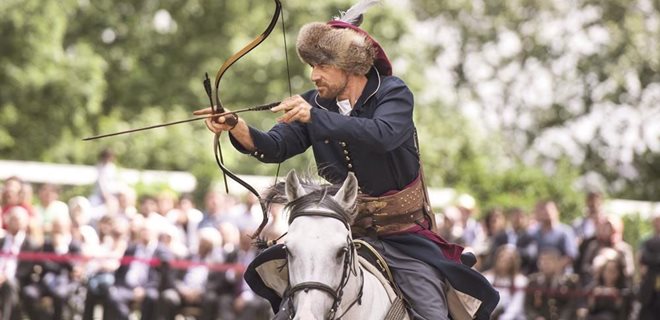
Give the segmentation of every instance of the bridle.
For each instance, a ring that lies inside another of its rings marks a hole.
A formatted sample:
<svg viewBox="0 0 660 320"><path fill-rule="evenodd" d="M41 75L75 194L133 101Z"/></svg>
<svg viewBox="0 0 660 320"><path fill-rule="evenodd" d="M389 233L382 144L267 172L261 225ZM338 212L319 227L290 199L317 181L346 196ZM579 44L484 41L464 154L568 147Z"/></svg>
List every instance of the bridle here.
<svg viewBox="0 0 660 320"><path fill-rule="evenodd" d="M292 286L290 285L284 293L283 298L288 301L289 315L289 319L293 319L295 312L293 302L293 298L296 293L300 291L319 290L324 292L332 298L333 302L329 313L326 318L330 320L337 319L341 319L356 303L361 305L361 299L363 294L364 282L363 270L357 267L356 261L353 259L357 256L356 250L350 235L350 225L343 208L334 201L329 202L333 208L329 210L311 209L306 209L294 211L290 210L289 225L297 218L305 216L314 217L324 217L331 218L341 221L349 232L346 240L346 244L343 261L342 276L338 287L334 288L324 283L313 281L302 282ZM360 269L360 287L357 298L351 302L341 315L336 316L342 300L345 287L347 285L351 275L357 276L357 269Z"/></svg>

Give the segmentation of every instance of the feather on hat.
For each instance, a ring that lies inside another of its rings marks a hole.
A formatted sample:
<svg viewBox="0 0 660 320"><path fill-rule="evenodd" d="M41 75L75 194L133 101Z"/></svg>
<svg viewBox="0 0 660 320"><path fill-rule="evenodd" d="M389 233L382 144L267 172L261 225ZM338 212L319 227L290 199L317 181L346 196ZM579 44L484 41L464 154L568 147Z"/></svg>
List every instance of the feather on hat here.
<svg viewBox="0 0 660 320"><path fill-rule="evenodd" d="M310 23L303 26L299 33L296 46L298 55L303 62L313 65L322 64L333 65L350 73L362 75L368 73L372 65L376 67L381 74L388 75L392 74L391 64L381 46L365 31L359 28L364 11L379 2L378 0L362 0L345 12L339 17L326 23Z"/></svg>

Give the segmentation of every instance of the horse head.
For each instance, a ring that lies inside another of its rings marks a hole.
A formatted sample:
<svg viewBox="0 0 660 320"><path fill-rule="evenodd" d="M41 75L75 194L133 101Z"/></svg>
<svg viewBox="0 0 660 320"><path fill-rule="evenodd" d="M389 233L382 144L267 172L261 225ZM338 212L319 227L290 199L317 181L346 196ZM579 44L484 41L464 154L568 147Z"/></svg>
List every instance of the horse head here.
<svg viewBox="0 0 660 320"><path fill-rule="evenodd" d="M289 275L289 288L287 294L289 296L290 306L295 313L295 319L332 319L350 306L340 305L344 293L357 295L361 288L355 261L356 256L351 237L350 225L355 215L355 204L358 192L358 185L356 177L350 173L337 192L333 195L328 187L307 188L302 184L295 171L291 171L286 178L285 191L288 199L289 229L285 244L287 255Z"/></svg>

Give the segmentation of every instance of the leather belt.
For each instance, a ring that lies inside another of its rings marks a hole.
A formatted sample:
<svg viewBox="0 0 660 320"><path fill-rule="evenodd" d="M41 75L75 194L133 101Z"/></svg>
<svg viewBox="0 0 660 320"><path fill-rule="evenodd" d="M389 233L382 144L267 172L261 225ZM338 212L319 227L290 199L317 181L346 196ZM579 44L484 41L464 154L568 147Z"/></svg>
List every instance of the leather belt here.
<svg viewBox="0 0 660 320"><path fill-rule="evenodd" d="M425 216L425 199L422 181L418 178L409 186L405 189L390 195L379 197L362 196L358 205L358 213L353 223L352 228L353 233L358 236L374 235L375 234L380 236L399 232L407 229L424 220Z"/></svg>

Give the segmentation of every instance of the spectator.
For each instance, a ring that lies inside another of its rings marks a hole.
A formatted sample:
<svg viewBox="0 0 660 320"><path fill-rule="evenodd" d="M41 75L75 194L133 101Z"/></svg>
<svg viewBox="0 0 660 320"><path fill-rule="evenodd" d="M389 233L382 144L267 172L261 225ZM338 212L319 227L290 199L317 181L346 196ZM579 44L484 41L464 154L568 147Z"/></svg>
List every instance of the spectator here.
<svg viewBox="0 0 660 320"><path fill-rule="evenodd" d="M597 192L589 192L586 197L586 211L584 216L574 221L573 225L578 243L580 243L585 240L593 237L596 235L597 227L604 215L602 207L602 194Z"/></svg>
<svg viewBox="0 0 660 320"><path fill-rule="evenodd" d="M585 240L584 245L581 246L582 251L576 263L576 271L580 276L584 284L586 284L591 281L591 276L596 272L593 270L595 258L602 253L604 249L612 249L616 256L615 258L621 261L624 268L624 277L631 278L634 273L634 259L632 247L622 240L623 224L621 218L610 216L605 218L601 219L597 227L597 232L595 236L589 239Z"/></svg>
<svg viewBox="0 0 660 320"><path fill-rule="evenodd" d="M284 237L288 229L288 223L283 216L283 210L284 206L282 204L278 204L272 203L269 207L270 218L268 223L262 232L263 237L268 240L274 240L279 238L284 235ZM285 238L280 238L279 243L283 243Z"/></svg>
<svg viewBox="0 0 660 320"><path fill-rule="evenodd" d="M117 194L118 210L118 214L126 219L130 219L137 214L137 210L135 206L136 196L135 190L128 186L124 186L119 189Z"/></svg>
<svg viewBox="0 0 660 320"><path fill-rule="evenodd" d="M521 261L521 272L528 275L531 271L537 269L531 264L535 264L536 247L532 238L528 231L528 218L522 208L512 208L506 212L507 224L506 229L496 234L493 239L493 253L500 247L508 244L516 247Z"/></svg>
<svg viewBox="0 0 660 320"><path fill-rule="evenodd" d="M19 206L16 206L9 210L6 218L7 228L5 237L0 240L0 319L15 320L21 318L19 307L19 290L30 283L34 264L29 261L17 259L16 255L22 252L29 252L37 250L37 246L31 242L27 233L29 220L29 215L25 209Z"/></svg>
<svg viewBox="0 0 660 320"><path fill-rule="evenodd" d="M239 275L237 283L238 287L238 294L233 303L233 307L237 320L269 320L273 315L269 302L254 293L243 279L243 274ZM242 265L247 265L256 257L257 252L251 241L250 235L253 230L246 229L241 231L237 262Z"/></svg>
<svg viewBox="0 0 660 320"><path fill-rule="evenodd" d="M67 258L59 260L44 260L37 263L41 270L41 274L36 274L38 281L23 288L23 304L30 319L52 319L59 320L63 319L65 305L78 287L82 274L82 266L77 262ZM42 252L62 256L79 255L81 251L80 243L76 242L71 235L71 221L68 214L59 214L51 218L52 232L50 238L44 243ZM52 316L40 307L39 300L44 297L50 297L53 301L53 311Z"/></svg>
<svg viewBox="0 0 660 320"><path fill-rule="evenodd" d="M35 218L34 210L30 204L23 201L26 198L21 196L22 186L25 184L17 177L13 176L8 178L4 181L4 185L2 191L2 198L0 202L2 205L2 228L6 229L7 225L5 219L8 213L13 207L18 206L23 207L27 212L31 218Z"/></svg>
<svg viewBox="0 0 660 320"><path fill-rule="evenodd" d="M652 217L652 221L653 233L651 237L643 242L640 249L640 264L643 268L642 273L642 279L638 295L641 307L639 320L649 320L656 319L660 312L660 208L656 210Z"/></svg>
<svg viewBox="0 0 660 320"><path fill-rule="evenodd" d="M119 183L119 179L116 166L114 162L115 158L114 153L109 149L105 149L99 153L97 166L96 167L98 175L90 200L92 206L97 207L105 204L110 198L114 198L114 194L118 191Z"/></svg>
<svg viewBox="0 0 660 320"><path fill-rule="evenodd" d="M538 252L545 250L547 248L552 248L558 251L561 255L561 259L563 264L562 269L572 264L577 255L577 246L575 237L571 228L559 221L559 212L556 204L552 201L541 201L536 204L535 210L536 218L538 223L535 227L531 234L533 240L538 249ZM573 270L564 270L568 272Z"/></svg>
<svg viewBox="0 0 660 320"><path fill-rule="evenodd" d="M183 240L183 235L182 231L172 224L167 223L159 227L159 242L165 246L173 255L177 259L182 259L189 255L189 251Z"/></svg>
<svg viewBox="0 0 660 320"><path fill-rule="evenodd" d="M40 187L38 192L39 202L40 202L36 209L39 215L44 230L47 234L50 232L53 219L57 216L65 215L69 215L67 204L59 200L59 188L52 184L45 184Z"/></svg>
<svg viewBox="0 0 660 320"><path fill-rule="evenodd" d="M104 230L103 234L100 238L100 244L97 251L93 256L99 259L91 261L88 265L88 269L87 292L84 305L83 320L92 320L95 306L101 303L109 297L109 290L115 281L115 273L120 265L120 259L123 255L128 245L128 222L124 219L120 217L104 216L98 224Z"/></svg>
<svg viewBox="0 0 660 320"><path fill-rule="evenodd" d="M157 208L156 212L164 217L171 215L171 211L175 209L175 205L177 202L177 194L170 190L165 190L158 193L156 200L157 204Z"/></svg>
<svg viewBox="0 0 660 320"><path fill-rule="evenodd" d="M479 270L484 270L491 269L493 265L495 250L494 236L504 231L506 226L506 223L502 209L496 208L488 211L488 212L483 218L483 223L484 233L486 237L485 241L483 243L483 249L474 251L482 253L481 261Z"/></svg>
<svg viewBox="0 0 660 320"><path fill-rule="evenodd" d="M188 260L197 265L194 265L184 270L180 278L175 281L174 288L167 289L163 294L163 304L162 308L168 319L174 319L176 315L182 307L189 306L201 307L201 314L198 320L214 320L218 318L221 301L219 295L226 284L226 280L224 272L212 269L213 266L223 262L224 258L222 254L222 239L218 230L214 228L203 228L199 230L199 246L195 254L191 255Z"/></svg>
<svg viewBox="0 0 660 320"><path fill-rule="evenodd" d="M489 270L484 273L485 278L493 285L500 295L499 303L490 319L511 320L525 320L524 308L525 304L525 289L527 285L527 279L520 271L520 258L518 255L516 246L511 245L504 245L497 249L495 256L495 264L493 269Z"/></svg>
<svg viewBox="0 0 660 320"><path fill-rule="evenodd" d="M249 230L247 229L255 230L261 224L263 217L263 213L257 197L253 193L248 193L243 204L233 206L228 217L230 221L234 224L241 230Z"/></svg>
<svg viewBox="0 0 660 320"><path fill-rule="evenodd" d="M99 238L95 229L89 225L91 213L91 204L85 197L77 196L70 199L68 203L69 205L69 213L72 224L72 234L75 240L81 244L82 254L85 256L90 256L98 250L99 242Z"/></svg>
<svg viewBox="0 0 660 320"><path fill-rule="evenodd" d="M615 251L613 255L603 254L597 257L594 262L595 266L594 269L593 282L587 286L590 294L587 298L587 307L588 309L587 320L608 320L627 319L632 309L632 295L631 286L629 281L625 274L625 266L622 260L618 257Z"/></svg>
<svg viewBox="0 0 660 320"><path fill-rule="evenodd" d="M164 247L158 244L157 237L157 231L152 224L143 224L139 232L139 239L134 243L130 244L124 255L124 260L130 263L120 265L115 274L115 284L108 290L108 296L104 304L104 319L128 319L132 303L139 303L141 316L145 320L157 319L157 312L156 305L162 291L173 286L173 276L168 264L171 259L171 253ZM152 265L152 259L156 259Z"/></svg>
<svg viewBox="0 0 660 320"><path fill-rule="evenodd" d="M192 253L195 253L198 245L197 231L203 218L203 213L195 208L190 194L185 194L180 197L177 209L169 211L168 218L180 231L184 236L185 243Z"/></svg>
<svg viewBox="0 0 660 320"><path fill-rule="evenodd" d="M457 207L461 213L459 221L455 221L454 229L458 229L451 233L455 235L460 239L459 243L461 243L468 247L476 248L479 247L483 247L486 240L486 236L483 228L479 222L474 217L477 210L476 207L476 202L474 198L466 194L464 194L460 196L459 195Z"/></svg>
<svg viewBox="0 0 660 320"><path fill-rule="evenodd" d="M203 220L199 223L199 228L208 227L213 227L218 228L222 224L231 220L227 217L229 210L229 203L228 196L216 190L211 190L207 192L205 199L205 212Z"/></svg>
<svg viewBox="0 0 660 320"><path fill-rule="evenodd" d="M529 276L527 292L525 299L527 319L534 320L561 320L574 319L576 316L577 299L575 294L578 290L579 280L576 274L564 274L565 263L561 259L563 255L557 248L549 246L543 248L540 253L538 259L538 266L539 272Z"/></svg>

